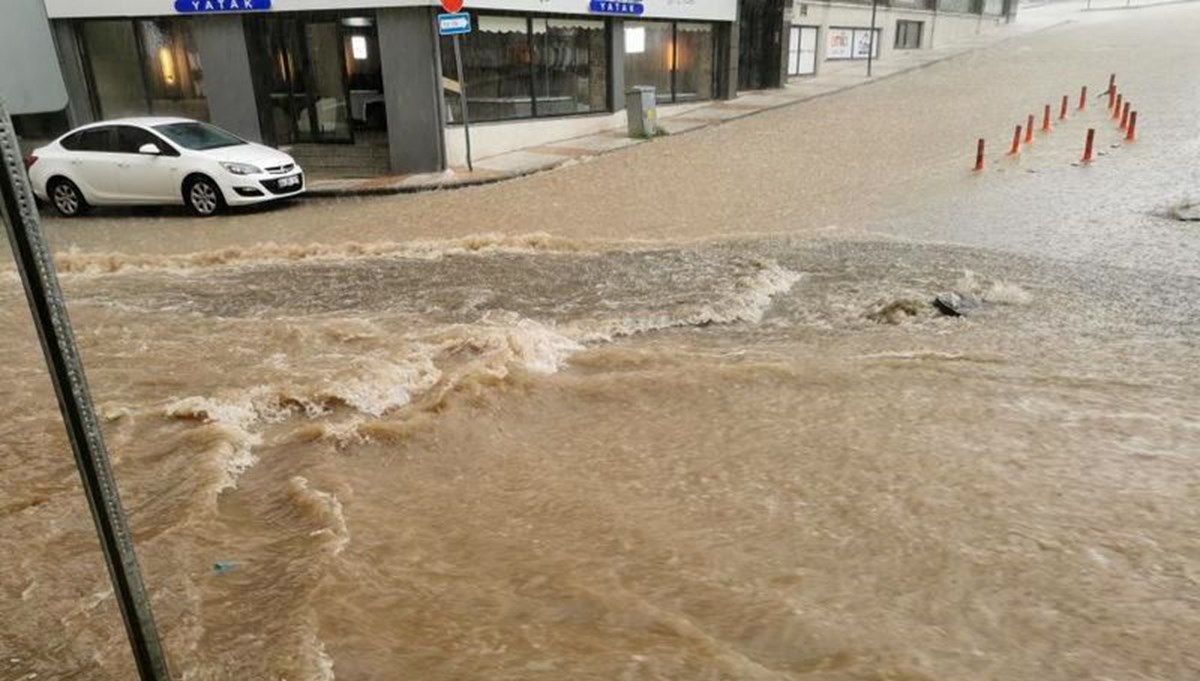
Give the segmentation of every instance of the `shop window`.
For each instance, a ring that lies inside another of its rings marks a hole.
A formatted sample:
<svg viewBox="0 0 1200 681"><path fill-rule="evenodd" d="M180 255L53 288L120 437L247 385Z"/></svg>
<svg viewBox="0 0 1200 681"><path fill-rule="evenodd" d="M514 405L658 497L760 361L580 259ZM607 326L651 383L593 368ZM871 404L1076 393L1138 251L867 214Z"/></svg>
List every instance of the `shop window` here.
<svg viewBox="0 0 1200 681"><path fill-rule="evenodd" d="M532 23L533 56L535 67L535 102L537 116L550 116L603 111L607 109L607 70L605 28L604 21L533 18Z"/></svg>
<svg viewBox="0 0 1200 681"><path fill-rule="evenodd" d="M473 32L461 37L462 66L470 118L479 121L496 121L545 116L556 116L607 111L607 41L604 21L597 20L489 15L475 15ZM445 37L441 49L447 113L451 122L461 122L460 92L451 38Z"/></svg>
<svg viewBox="0 0 1200 681"><path fill-rule="evenodd" d="M839 28L830 27L828 31L828 38L826 56L827 60L879 58L879 40L882 29L875 29L873 33L869 28Z"/></svg>
<svg viewBox="0 0 1200 681"><path fill-rule="evenodd" d="M788 63L788 76L811 75L816 74L816 58L818 27L808 26L792 26L790 32Z"/></svg>
<svg viewBox="0 0 1200 681"><path fill-rule="evenodd" d="M898 20L896 27L895 49L919 49L921 45L923 22L918 21Z"/></svg>
<svg viewBox="0 0 1200 681"><path fill-rule="evenodd" d="M380 55L373 17L348 17L341 20L342 29L344 33L345 49L344 61L346 65L349 91L351 118L354 125L361 129L380 131L387 130L387 120Z"/></svg>
<svg viewBox="0 0 1200 681"><path fill-rule="evenodd" d="M625 26L625 42L624 71L626 87L639 86L652 86L656 88L658 102L672 102L673 32L674 28L672 22L640 22L626 21Z"/></svg>
<svg viewBox="0 0 1200 681"><path fill-rule="evenodd" d="M712 24L696 23L677 23L676 31L674 66L675 74L675 101L691 101L713 99L713 79L714 67L713 60L715 53L713 29Z"/></svg>
<svg viewBox="0 0 1200 681"><path fill-rule="evenodd" d="M625 80L627 86L652 86L656 88L657 101L664 103L712 99L714 92L714 79L715 37L712 24L703 23L663 22L647 21L641 22L625 22L625 51L624 58Z"/></svg>
<svg viewBox="0 0 1200 681"><path fill-rule="evenodd" d="M172 19L156 19L139 21L117 20L83 22L80 32L87 55L91 88L97 113L102 118L144 115L174 115L207 120L209 113L203 87L203 78L198 56L194 50L186 22Z"/></svg>
<svg viewBox="0 0 1200 681"><path fill-rule="evenodd" d="M194 49L187 21L167 19L157 19L135 22L141 40L150 112L156 115L171 115L208 121L209 115L199 57Z"/></svg>

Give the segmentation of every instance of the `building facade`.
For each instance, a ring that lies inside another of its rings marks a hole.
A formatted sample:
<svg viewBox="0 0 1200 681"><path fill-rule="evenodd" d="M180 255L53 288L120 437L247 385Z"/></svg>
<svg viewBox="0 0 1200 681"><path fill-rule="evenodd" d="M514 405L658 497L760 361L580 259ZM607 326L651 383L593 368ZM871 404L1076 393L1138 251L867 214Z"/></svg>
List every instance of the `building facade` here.
<svg viewBox="0 0 1200 681"><path fill-rule="evenodd" d="M840 0L835 2L798 2L787 10L789 21L784 71L788 78L816 75L824 64L831 62L873 59L887 60L899 51L928 49L960 41L972 35L1010 22L1015 16L1017 0L881 0L872 7L870 0ZM873 11L875 16L873 41L871 19Z"/></svg>
<svg viewBox="0 0 1200 681"><path fill-rule="evenodd" d="M729 65L736 0L662 0L653 3L576 0L473 0L468 7L473 30L461 38L463 83L458 83L451 38L438 35L436 6L416 0L45 0L70 98L71 123L133 115L180 115L212 122L250 139L290 149L305 163L326 174L435 171L464 162L461 103L464 90L476 156L620 126L626 85L654 85L661 103L699 101L732 96Z"/></svg>
<svg viewBox="0 0 1200 681"><path fill-rule="evenodd" d="M464 164L466 154L462 110L464 92L476 158L622 126L625 91L632 86L655 86L660 105L732 98L737 91L781 87L790 78L816 73L827 61L863 59L871 48L884 59L894 50L923 49L1005 19L1012 0L894 0L878 6L875 40L869 29L869 2L796 3L792 0L468 0L472 31L460 37L462 83L451 37L439 36L435 0L12 0L27 10L4 29L28 42L38 35L57 55L57 68L37 103L24 106L18 125L28 137L48 138L72 125L124 116L177 115L210 121L246 138L289 149L312 173L324 176L430 172ZM0 95L27 90L0 80ZM5 59L23 60L23 46Z"/></svg>

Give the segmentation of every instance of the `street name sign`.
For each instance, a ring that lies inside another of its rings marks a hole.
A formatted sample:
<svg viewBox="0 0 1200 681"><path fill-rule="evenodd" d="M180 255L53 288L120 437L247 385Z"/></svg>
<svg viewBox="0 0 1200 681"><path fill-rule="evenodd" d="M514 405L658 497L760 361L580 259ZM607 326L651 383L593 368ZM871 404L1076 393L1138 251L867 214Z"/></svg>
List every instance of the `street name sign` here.
<svg viewBox="0 0 1200 681"><path fill-rule="evenodd" d="M465 12L456 12L458 13L440 14L437 15L439 35L456 35L471 33L471 23L470 14Z"/></svg>

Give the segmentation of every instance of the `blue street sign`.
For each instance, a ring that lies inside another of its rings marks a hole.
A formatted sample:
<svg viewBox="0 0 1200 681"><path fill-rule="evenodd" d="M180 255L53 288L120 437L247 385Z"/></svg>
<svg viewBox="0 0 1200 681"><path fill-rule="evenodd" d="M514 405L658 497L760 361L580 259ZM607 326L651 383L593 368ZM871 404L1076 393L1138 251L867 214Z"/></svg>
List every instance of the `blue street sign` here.
<svg viewBox="0 0 1200 681"><path fill-rule="evenodd" d="M465 12L447 14L443 13L437 15L439 32L440 35L451 35L466 34L471 32L471 22L469 13Z"/></svg>
<svg viewBox="0 0 1200 681"><path fill-rule="evenodd" d="M615 0L590 0L589 9L591 13L607 14L627 16L639 16L643 14L644 10L644 6L640 0L635 1Z"/></svg>
<svg viewBox="0 0 1200 681"><path fill-rule="evenodd" d="M175 0L174 7L177 13L198 14L206 14L234 12L266 11L271 9L271 0Z"/></svg>

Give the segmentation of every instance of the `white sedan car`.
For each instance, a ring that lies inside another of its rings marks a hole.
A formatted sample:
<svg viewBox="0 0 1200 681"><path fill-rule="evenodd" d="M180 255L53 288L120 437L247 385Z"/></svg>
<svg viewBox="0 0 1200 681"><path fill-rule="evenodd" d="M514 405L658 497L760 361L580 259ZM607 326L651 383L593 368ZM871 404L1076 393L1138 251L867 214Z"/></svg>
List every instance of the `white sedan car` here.
<svg viewBox="0 0 1200 681"><path fill-rule="evenodd" d="M32 152L26 162L35 195L53 205L60 214L70 217L84 213L91 205L184 205L193 215L211 216L226 207L255 204L298 195L306 188L302 171L291 156L269 147L246 141L211 124L180 118L144 118L112 120L83 126Z"/></svg>

